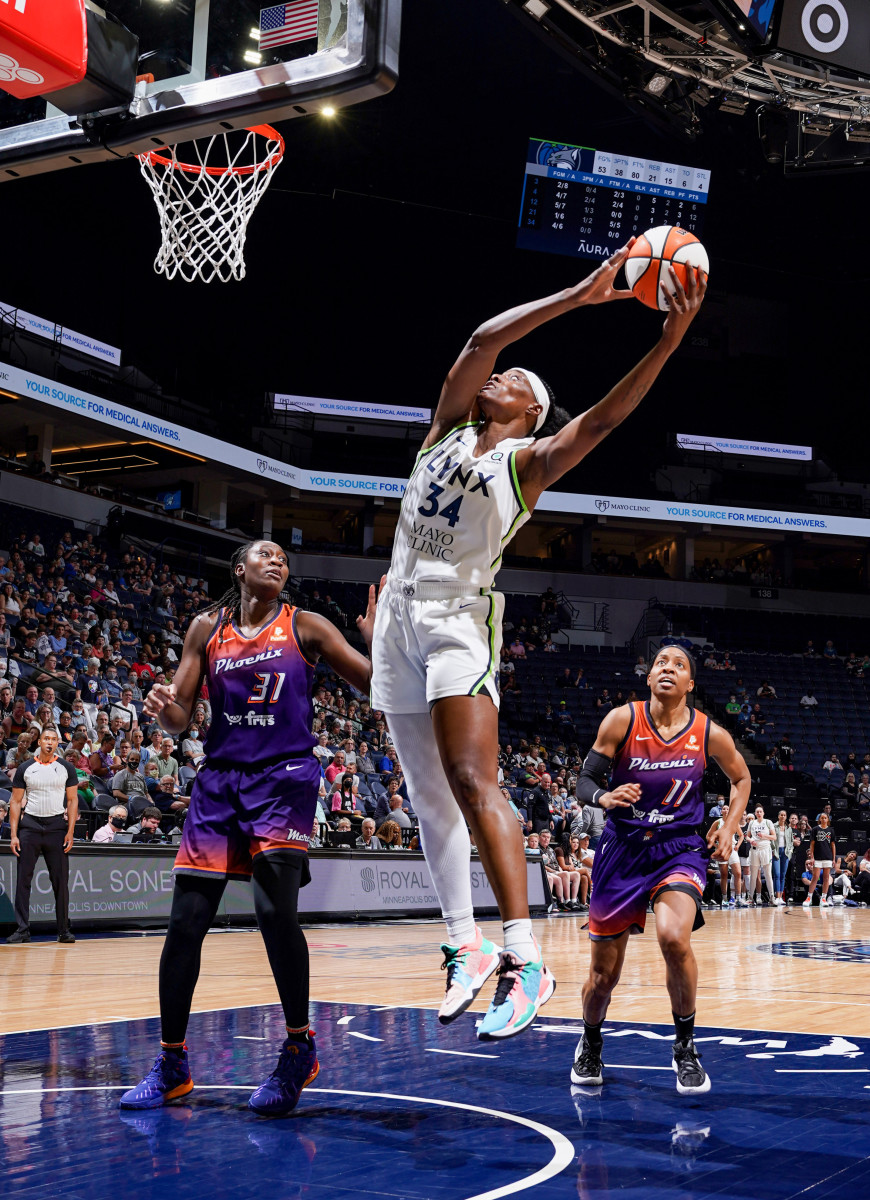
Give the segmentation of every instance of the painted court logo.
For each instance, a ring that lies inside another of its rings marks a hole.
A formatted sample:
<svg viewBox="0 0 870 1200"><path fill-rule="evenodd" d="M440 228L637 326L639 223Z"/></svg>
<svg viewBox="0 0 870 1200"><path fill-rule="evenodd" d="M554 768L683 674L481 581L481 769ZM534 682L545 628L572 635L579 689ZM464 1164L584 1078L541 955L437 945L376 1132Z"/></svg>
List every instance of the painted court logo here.
<svg viewBox="0 0 870 1200"><path fill-rule="evenodd" d="M830 941L792 941L769 944L761 944L754 947L759 952L820 961L837 961L870 964L870 943L859 940L832 940Z"/></svg>

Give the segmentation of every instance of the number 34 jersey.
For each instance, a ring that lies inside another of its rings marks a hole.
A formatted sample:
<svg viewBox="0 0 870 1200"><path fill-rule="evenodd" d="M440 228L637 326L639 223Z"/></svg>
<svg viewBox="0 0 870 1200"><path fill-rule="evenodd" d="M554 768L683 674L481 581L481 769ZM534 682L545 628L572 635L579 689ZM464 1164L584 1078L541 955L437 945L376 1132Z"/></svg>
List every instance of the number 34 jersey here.
<svg viewBox="0 0 870 1200"><path fill-rule="evenodd" d="M532 444L532 438L504 440L481 456L474 456L478 426L472 424L460 426L430 448L421 451L405 492L395 536L390 573L396 579L424 582L466 582L474 588L491 587L506 546L530 514L522 496L515 465L516 451Z"/></svg>
<svg viewBox="0 0 870 1200"><path fill-rule="evenodd" d="M208 760L246 766L280 758L310 755L313 746L311 690L314 666L305 660L297 643L295 607L283 603L276 614L252 637L245 637L232 621L221 630L224 611L219 612L217 624L206 645L206 677L213 718L204 743Z"/></svg>

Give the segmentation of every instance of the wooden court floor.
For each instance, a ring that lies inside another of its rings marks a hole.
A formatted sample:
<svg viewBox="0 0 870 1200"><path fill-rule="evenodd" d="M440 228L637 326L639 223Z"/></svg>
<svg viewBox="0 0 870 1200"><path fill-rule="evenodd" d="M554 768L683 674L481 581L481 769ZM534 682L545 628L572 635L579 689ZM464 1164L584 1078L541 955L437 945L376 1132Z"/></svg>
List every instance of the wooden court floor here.
<svg viewBox="0 0 870 1200"><path fill-rule="evenodd" d="M731 1028L870 1036L870 909L796 910L707 911L706 926L692 937L700 973L698 1024ZM49 941L0 948L0 1033L157 1016L157 968L163 936L84 937L69 947ZM405 923L310 926L306 929L311 951L311 999L321 1001L436 1008L445 987L439 948L443 926L435 921ZM206 940L194 1012L278 1002L261 938L255 930L212 933ZM608 1014L612 1020L669 1023L671 1018L651 915L645 934L631 939L623 977ZM578 1018L580 990L589 962L589 942L579 916L555 916L535 921L535 931L559 986L545 1010L548 1015ZM493 991L487 984L476 1007L483 1011ZM486 922L487 935L497 939L500 929L496 922Z"/></svg>

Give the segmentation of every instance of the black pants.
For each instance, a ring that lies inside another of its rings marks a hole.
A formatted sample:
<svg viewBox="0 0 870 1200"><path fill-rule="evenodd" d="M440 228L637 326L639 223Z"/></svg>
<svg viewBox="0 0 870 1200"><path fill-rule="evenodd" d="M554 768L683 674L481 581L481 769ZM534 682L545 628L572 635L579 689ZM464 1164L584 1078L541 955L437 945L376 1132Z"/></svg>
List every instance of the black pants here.
<svg viewBox="0 0 870 1200"><path fill-rule="evenodd" d="M29 816L25 811L20 818L18 833L20 845L14 906L18 929L26 932L29 928L29 914L32 880L40 854L44 857L54 895L58 934L65 933L69 928L69 891L68 886L69 862L62 846L69 826L66 815L43 818Z"/></svg>

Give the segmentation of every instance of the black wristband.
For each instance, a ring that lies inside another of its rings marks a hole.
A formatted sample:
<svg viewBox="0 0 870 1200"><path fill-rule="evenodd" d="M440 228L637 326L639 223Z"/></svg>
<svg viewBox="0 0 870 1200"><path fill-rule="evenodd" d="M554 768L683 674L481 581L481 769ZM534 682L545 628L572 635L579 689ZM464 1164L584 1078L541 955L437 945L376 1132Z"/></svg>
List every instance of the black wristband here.
<svg viewBox="0 0 870 1200"><path fill-rule="evenodd" d="M585 760L575 788L575 793L577 797L583 804L601 808L600 799L606 792L606 781L613 763L611 758L594 750L589 751Z"/></svg>

